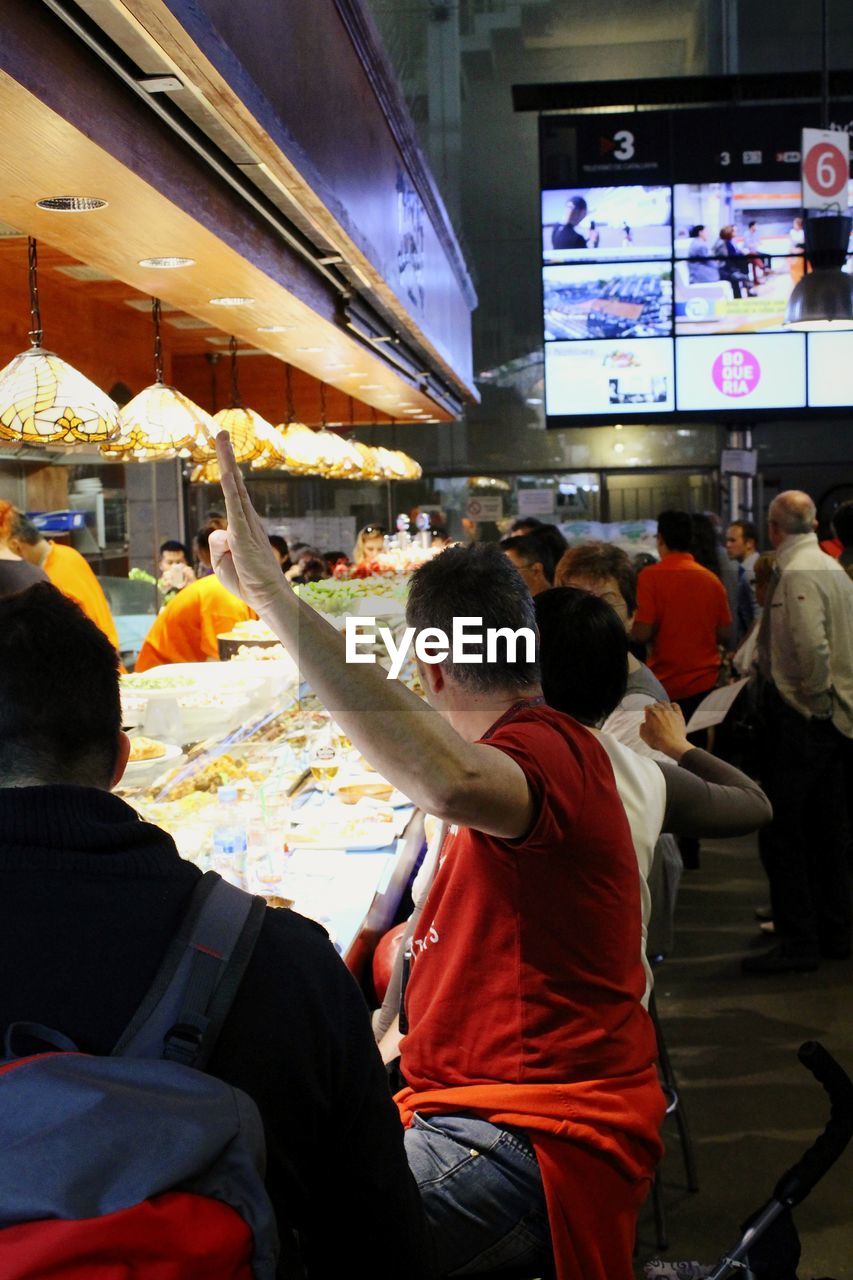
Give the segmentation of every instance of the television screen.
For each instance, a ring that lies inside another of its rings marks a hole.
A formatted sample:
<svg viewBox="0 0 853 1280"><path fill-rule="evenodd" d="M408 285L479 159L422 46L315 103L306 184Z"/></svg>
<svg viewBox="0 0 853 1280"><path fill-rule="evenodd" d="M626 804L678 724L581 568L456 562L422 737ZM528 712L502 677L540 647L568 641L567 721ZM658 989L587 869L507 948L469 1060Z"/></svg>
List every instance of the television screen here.
<svg viewBox="0 0 853 1280"><path fill-rule="evenodd" d="M853 333L801 334L785 329L784 318L790 295L806 271L800 169L801 126L814 123L807 108L765 106L736 112L702 108L665 112L543 117L540 125L542 270L546 416L550 426L565 426L576 420L615 422L630 412L648 417L713 414L730 421L771 410L829 409L853 403Z"/></svg>
<svg viewBox="0 0 853 1280"><path fill-rule="evenodd" d="M803 408L806 404L806 372L805 335L798 333L690 338L676 343L677 405L684 410L714 410L782 408Z"/></svg>
<svg viewBox="0 0 853 1280"><path fill-rule="evenodd" d="M834 333L809 333L808 338L808 370L809 404L815 407L828 407L841 406L848 408L853 402L853 331Z"/></svg>
<svg viewBox="0 0 853 1280"><path fill-rule="evenodd" d="M557 342L548 344L545 351L546 411L548 415L599 414L624 414L671 410L675 407L672 342L668 339L647 338L639 340Z"/></svg>
<svg viewBox="0 0 853 1280"><path fill-rule="evenodd" d="M576 263L566 266L551 266L543 268L543 294L546 341L649 336L670 336L672 329L672 265L667 261L643 263Z"/></svg>
<svg viewBox="0 0 853 1280"><path fill-rule="evenodd" d="M575 189L546 190L542 192L542 250L545 263L563 263L592 257L608 260L670 258L672 242L671 213L671 189L667 187L618 186Z"/></svg>

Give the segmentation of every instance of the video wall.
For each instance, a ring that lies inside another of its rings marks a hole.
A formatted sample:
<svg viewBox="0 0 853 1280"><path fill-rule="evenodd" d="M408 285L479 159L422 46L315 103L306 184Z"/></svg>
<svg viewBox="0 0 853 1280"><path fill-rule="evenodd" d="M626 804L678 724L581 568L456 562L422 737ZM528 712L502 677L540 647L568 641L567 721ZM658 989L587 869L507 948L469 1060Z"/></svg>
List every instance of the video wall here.
<svg viewBox="0 0 853 1280"><path fill-rule="evenodd" d="M789 296L806 269L799 174L799 129L813 123L806 113L785 107L740 112L696 110L588 117L544 116L540 119L542 296L545 349L545 400L549 426L565 426L579 418L614 422L630 414L758 416L770 408L802 412L853 404L853 332L801 334L784 329L784 315Z"/></svg>

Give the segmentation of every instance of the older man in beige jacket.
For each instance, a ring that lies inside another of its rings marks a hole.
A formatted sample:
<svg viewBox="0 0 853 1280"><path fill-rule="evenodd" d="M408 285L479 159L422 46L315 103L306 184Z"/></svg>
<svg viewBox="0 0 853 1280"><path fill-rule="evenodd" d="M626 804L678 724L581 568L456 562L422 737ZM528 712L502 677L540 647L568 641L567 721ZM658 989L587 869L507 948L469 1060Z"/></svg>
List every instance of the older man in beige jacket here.
<svg viewBox="0 0 853 1280"><path fill-rule="evenodd" d="M788 490L775 499L769 508L768 535L776 551L776 571L758 635L759 665L765 681L762 699L765 746L762 761L762 782L775 810L767 840L765 862L769 877L777 946L770 952L745 959L743 969L754 974L814 970L822 959L845 959L851 951L851 904L849 870L844 850L845 758L853 749L853 585L837 562L820 550L815 532L815 506L808 494Z"/></svg>

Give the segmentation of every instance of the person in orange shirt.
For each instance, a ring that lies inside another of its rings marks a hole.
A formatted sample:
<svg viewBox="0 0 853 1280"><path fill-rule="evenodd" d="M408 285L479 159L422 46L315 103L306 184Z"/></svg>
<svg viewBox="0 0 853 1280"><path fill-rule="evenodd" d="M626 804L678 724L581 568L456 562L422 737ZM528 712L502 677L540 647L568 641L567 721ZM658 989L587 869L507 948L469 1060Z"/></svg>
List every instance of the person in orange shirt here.
<svg viewBox="0 0 853 1280"><path fill-rule="evenodd" d="M119 651L119 636L105 594L90 566L81 554L71 547L48 540L26 515L14 508L8 545L12 551L30 564L43 570L53 585L74 601L108 638L113 646Z"/></svg>
<svg viewBox="0 0 853 1280"><path fill-rule="evenodd" d="M193 582L183 589L161 610L145 639L136 662L135 670L138 674L156 666L170 663L201 662L219 658L217 636L232 630L235 624L258 617L249 607L225 588L214 575L210 574Z"/></svg>
<svg viewBox="0 0 853 1280"><path fill-rule="evenodd" d="M716 686L721 666L720 646L728 642L732 620L726 592L719 578L698 563L690 552L692 533L691 517L686 512L666 511L659 516L657 542L661 560L645 569L637 581L638 605L631 636L636 643L652 642L648 666L662 684L671 700L680 704L687 721L703 697Z"/></svg>

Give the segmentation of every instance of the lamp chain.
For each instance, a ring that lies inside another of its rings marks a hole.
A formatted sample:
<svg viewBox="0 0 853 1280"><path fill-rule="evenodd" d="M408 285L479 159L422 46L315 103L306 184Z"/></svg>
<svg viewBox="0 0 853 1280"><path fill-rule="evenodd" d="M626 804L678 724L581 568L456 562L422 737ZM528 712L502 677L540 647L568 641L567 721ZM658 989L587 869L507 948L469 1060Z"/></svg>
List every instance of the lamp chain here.
<svg viewBox="0 0 853 1280"><path fill-rule="evenodd" d="M154 329L154 350L155 380L157 384L163 384L163 362L161 328L161 304L159 298L152 298L152 318Z"/></svg>
<svg viewBox="0 0 853 1280"><path fill-rule="evenodd" d="M229 341L230 364L231 386L231 407L240 407L241 403L238 380L237 358L238 344L236 337L232 335Z"/></svg>
<svg viewBox="0 0 853 1280"><path fill-rule="evenodd" d="M327 423L326 390L326 384L321 381L319 385L320 397L320 406L321 428L325 430Z"/></svg>
<svg viewBox="0 0 853 1280"><path fill-rule="evenodd" d="M293 392L292 373L292 368L290 364L285 364L286 400L287 425L295 421L295 412Z"/></svg>
<svg viewBox="0 0 853 1280"><path fill-rule="evenodd" d="M31 320L31 328L28 335L30 339L32 347L38 349L42 344L42 329L38 291L38 275L37 242L34 238L28 237L28 280Z"/></svg>

